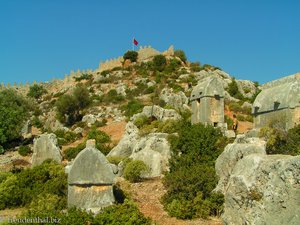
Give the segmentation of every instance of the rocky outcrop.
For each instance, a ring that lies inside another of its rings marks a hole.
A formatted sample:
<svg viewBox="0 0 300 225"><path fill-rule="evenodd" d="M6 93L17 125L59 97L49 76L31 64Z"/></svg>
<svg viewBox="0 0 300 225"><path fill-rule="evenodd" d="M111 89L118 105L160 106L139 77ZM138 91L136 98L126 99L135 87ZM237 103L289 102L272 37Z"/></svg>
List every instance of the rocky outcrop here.
<svg viewBox="0 0 300 225"><path fill-rule="evenodd" d="M222 217L224 224L232 225L241 224L258 225L265 224L280 225L285 224L294 225L299 224L300 218L300 156L274 155L253 154L245 157L238 162L234 168L230 177L225 194L225 204L224 213Z"/></svg>
<svg viewBox="0 0 300 225"><path fill-rule="evenodd" d="M136 144L139 138L138 132L139 132L138 128L131 122L128 122L125 129L125 133L121 140L119 141L118 145L113 148L107 156L108 157L116 157L114 156L123 157L128 157L132 154L135 142Z"/></svg>
<svg viewBox="0 0 300 225"><path fill-rule="evenodd" d="M32 167L42 164L46 159L51 159L58 162L59 163L62 161L62 157L59 146L58 147L57 139L55 134L42 134L34 140L33 150L32 161Z"/></svg>
<svg viewBox="0 0 300 225"><path fill-rule="evenodd" d="M173 89L164 88L161 92L160 96L160 100L163 100L166 104L171 106L172 107L176 109L182 109L184 105L187 105L188 103L188 99L182 91L178 92L179 93L175 93L174 94Z"/></svg>
<svg viewBox="0 0 300 225"><path fill-rule="evenodd" d="M219 181L215 191L225 193L228 183L231 174L237 162L246 156L252 154L266 154L265 147L265 142L257 138L247 138L243 135L238 135L234 143L227 145L222 153L218 158L215 165L216 171L217 176L219 177Z"/></svg>
<svg viewBox="0 0 300 225"><path fill-rule="evenodd" d="M152 133L140 139L135 145L133 149L133 154L129 157L136 160L141 160L149 167L149 173L145 177L156 177L160 176L169 169L169 160L171 156L170 145L167 139L168 134L160 133Z"/></svg>
<svg viewBox="0 0 300 225"><path fill-rule="evenodd" d="M150 117L148 118L152 117L156 118L158 120L165 121L171 119L178 120L182 117L173 109L166 109L159 107L161 106L154 105L152 106L146 106L144 107L142 112L134 115L131 119L131 121L133 121L137 118L143 116Z"/></svg>
<svg viewBox="0 0 300 225"><path fill-rule="evenodd" d="M254 135L239 135L233 144L229 144L218 158L216 162L216 172L219 177L219 181L218 185L214 191L221 192L225 195L224 212L222 218L224 224L229 225L243 224L248 225L275 224L298 224L300 216L300 156L274 155L266 155L265 150L265 142L257 138L249 138Z"/></svg>
<svg viewBox="0 0 300 225"><path fill-rule="evenodd" d="M115 176L114 172L110 164L102 153L97 149L88 141L85 149L78 154L69 170L68 179L68 207L75 207L83 209L87 211L91 211L94 213L98 213L103 208L113 204L115 200L114 198L112 185L113 185Z"/></svg>
<svg viewBox="0 0 300 225"><path fill-rule="evenodd" d="M247 80L236 80L238 88L240 92L244 97L248 98L252 98L255 93L256 93L257 89L257 88L254 83L254 82Z"/></svg>
<svg viewBox="0 0 300 225"><path fill-rule="evenodd" d="M161 176L164 172L168 170L168 163L171 155L170 146L167 140L168 134L160 133L152 133L141 138L138 133L139 129L130 121L126 126L125 134L116 147L113 148L107 156L108 157L128 157L137 160L142 160L149 168L149 173L145 177L156 177ZM122 175L123 164L121 163L119 166L119 175Z"/></svg>
<svg viewBox="0 0 300 225"><path fill-rule="evenodd" d="M59 122L56 118L56 114L55 110L50 111L47 115L46 118L44 125L44 127L47 129L51 129L49 130L55 131L65 129L63 130L68 129L64 127L62 123Z"/></svg>
<svg viewBox="0 0 300 225"><path fill-rule="evenodd" d="M92 125L97 121L97 117L95 115L89 114L84 116L83 115L82 122L83 122L87 123L90 127Z"/></svg>

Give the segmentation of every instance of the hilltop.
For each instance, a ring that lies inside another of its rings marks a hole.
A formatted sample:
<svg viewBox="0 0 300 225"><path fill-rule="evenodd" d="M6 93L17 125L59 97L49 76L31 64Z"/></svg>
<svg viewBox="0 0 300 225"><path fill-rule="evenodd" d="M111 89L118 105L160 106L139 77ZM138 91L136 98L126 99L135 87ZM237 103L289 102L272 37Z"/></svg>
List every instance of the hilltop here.
<svg viewBox="0 0 300 225"><path fill-rule="evenodd" d="M144 214L159 224L161 218L164 224L170 222L176 224L220 224L218 217L222 213L223 196L212 192L218 180L215 174L214 164L226 145L234 139L237 134L243 134L253 128L252 103L263 88L256 82L245 80L238 80L218 67L197 62L189 62L183 50L174 50L173 45L162 53L149 46L136 51L129 51L122 56L100 63L98 69L72 72L63 79L23 86L1 86L0 90L2 99L10 99L17 104L4 103L13 108L2 121L2 127L11 126L12 129L2 129L0 133L0 146L4 154L0 156L0 169L9 172L1 177L0 182L20 177L26 168L34 174L34 168L39 168L43 171L54 168L58 175L54 185L48 180L53 187L60 186L64 191L57 193L51 189L45 196L39 196L44 200L48 198L63 204L52 210L65 209L66 191L68 185L66 179L60 172L64 169L68 175L73 167L76 156L85 149L90 148L100 150L100 159L113 174L108 180L121 176L135 182L142 178L142 183L128 184L123 178L115 184L124 191L127 198L135 202L142 213L138 217L143 219ZM212 77L220 80L220 88L224 89L224 128L217 129L207 126L190 124L192 110L190 98L196 86ZM33 215L39 215L40 211L32 206L34 202L28 193L27 199L17 200L22 203L11 204L10 198L0 203L0 209L22 206L31 207ZM147 168L141 177L131 177L126 175L126 167L131 161L143 161ZM59 163L59 166L42 164L46 154ZM87 183L79 187L69 183L69 187L82 191ZM232 131L235 116L238 123L237 131ZM42 188L42 183L31 188ZM96 143L91 143L88 139L95 139ZM210 220L192 219L201 217ZM178 220L173 217L189 220ZM187 185L184 179L189 179ZM5 181L1 185L6 186Z"/></svg>

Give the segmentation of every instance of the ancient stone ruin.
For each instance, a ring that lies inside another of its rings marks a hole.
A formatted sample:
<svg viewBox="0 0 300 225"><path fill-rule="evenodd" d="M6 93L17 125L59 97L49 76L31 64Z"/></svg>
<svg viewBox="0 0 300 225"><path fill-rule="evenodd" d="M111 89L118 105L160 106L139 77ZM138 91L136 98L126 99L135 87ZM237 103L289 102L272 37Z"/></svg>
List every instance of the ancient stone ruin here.
<svg viewBox="0 0 300 225"><path fill-rule="evenodd" d="M33 153L32 158L32 167L42 164L45 160L50 159L51 159L59 163L61 163L62 159L62 157L59 146L58 147L57 139L55 134L43 134L38 137L39 138L34 139Z"/></svg>
<svg viewBox="0 0 300 225"><path fill-rule="evenodd" d="M267 83L263 85L263 89L260 94L256 98L253 107L252 112L254 116L254 124L255 128L260 128L265 126L269 126L272 121L278 121L282 123L283 128L287 129L293 128L295 125L300 124L300 73L286 77Z"/></svg>
<svg viewBox="0 0 300 225"><path fill-rule="evenodd" d="M206 78L196 86L193 88L190 99L191 103L192 111L192 116L191 120L192 124L201 123L214 126L215 127L224 127L224 97L225 93L222 81L214 76Z"/></svg>
<svg viewBox="0 0 300 225"><path fill-rule="evenodd" d="M79 208L97 213L103 208L113 204L115 200L113 193L113 186L115 175L111 166L104 155L97 149L95 147L95 140L89 140L85 149L78 154L73 163L69 171L68 178L68 207L77 206L75 207Z"/></svg>

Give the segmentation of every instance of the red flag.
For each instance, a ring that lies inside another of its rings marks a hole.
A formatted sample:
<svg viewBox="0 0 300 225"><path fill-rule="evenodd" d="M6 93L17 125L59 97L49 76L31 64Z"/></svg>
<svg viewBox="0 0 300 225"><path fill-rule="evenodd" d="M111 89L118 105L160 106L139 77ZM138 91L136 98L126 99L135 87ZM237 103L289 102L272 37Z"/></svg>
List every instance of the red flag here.
<svg viewBox="0 0 300 225"><path fill-rule="evenodd" d="M136 45L137 47L138 43L138 42L135 38L133 41L134 45Z"/></svg>

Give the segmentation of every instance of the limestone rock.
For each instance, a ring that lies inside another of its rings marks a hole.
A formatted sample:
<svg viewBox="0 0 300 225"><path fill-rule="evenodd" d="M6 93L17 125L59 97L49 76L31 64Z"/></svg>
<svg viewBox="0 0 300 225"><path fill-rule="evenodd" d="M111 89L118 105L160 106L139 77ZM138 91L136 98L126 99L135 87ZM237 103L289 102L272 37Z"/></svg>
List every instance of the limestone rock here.
<svg viewBox="0 0 300 225"><path fill-rule="evenodd" d="M188 104L188 99L182 91L181 91L177 93L173 93L173 89L164 88L161 92L160 97L160 99L166 102L166 104L171 106L175 108L176 109L180 109L182 108L184 104Z"/></svg>
<svg viewBox="0 0 300 225"><path fill-rule="evenodd" d="M137 118L143 116L149 117L154 117L158 120L165 121L169 119L179 120L182 117L173 109L166 109L159 107L161 106L154 105L152 106L146 106L144 107L142 112L134 115L131 119L131 121L133 121Z"/></svg>
<svg viewBox="0 0 300 225"><path fill-rule="evenodd" d="M84 128L78 127L75 129L74 128L74 133L77 134L82 134L84 130L82 129Z"/></svg>
<svg viewBox="0 0 300 225"><path fill-rule="evenodd" d="M247 98L253 98L251 97L255 94L257 89L255 85L252 81L246 80L236 80L238 88L242 95Z"/></svg>
<svg viewBox="0 0 300 225"><path fill-rule="evenodd" d="M127 88L125 84L123 83L121 83L117 85L116 90L118 94L124 96L125 98L126 94L126 90Z"/></svg>
<svg viewBox="0 0 300 225"><path fill-rule="evenodd" d="M131 122L128 122L125 129L125 133L121 140L119 142L117 146L116 146L111 150L107 156L108 157L114 156L123 157L128 157L132 154L134 145L137 141L139 138L138 131L139 131L137 127Z"/></svg>
<svg viewBox="0 0 300 225"><path fill-rule="evenodd" d="M225 204L224 213L222 217L224 224L232 225L241 224L258 225L265 224L280 225L284 224L295 225L299 224L300 218L300 156L274 155L251 154L238 161L231 174L225 194Z"/></svg>
<svg viewBox="0 0 300 225"><path fill-rule="evenodd" d="M92 115L93 114L89 114L84 116L83 115L82 122L84 122L91 125L95 123L97 120L96 116Z"/></svg>
<svg viewBox="0 0 300 225"><path fill-rule="evenodd" d="M43 134L38 137L39 138L34 139L33 151L32 160L32 167L42 164L46 159L51 159L58 162L59 164L62 160L62 157L59 146L58 147L57 139L55 134Z"/></svg>
<svg viewBox="0 0 300 225"><path fill-rule="evenodd" d="M144 177L156 177L160 176L165 172L169 170L169 160L171 156L170 145L167 140L168 134L160 133L152 133L140 139L133 149L133 154L129 157L138 160L142 160L150 169L149 173Z"/></svg>
<svg viewBox="0 0 300 225"><path fill-rule="evenodd" d="M30 120L27 120L24 125L21 131L21 136L24 138L30 138L32 135L32 125Z"/></svg>
<svg viewBox="0 0 300 225"><path fill-rule="evenodd" d="M63 124L60 123L56 118L56 112L57 111L53 110L49 112L46 117L45 125L44 125L46 129L51 129L49 130L55 131L60 130L64 128Z"/></svg>
<svg viewBox="0 0 300 225"><path fill-rule="evenodd" d="M238 135L238 136L234 143L227 145L221 155L217 158L215 166L217 176L219 177L219 181L215 191L225 193L230 176L237 162L246 156L252 154L266 154L265 149L265 142L257 138L245 138L244 136Z"/></svg>

